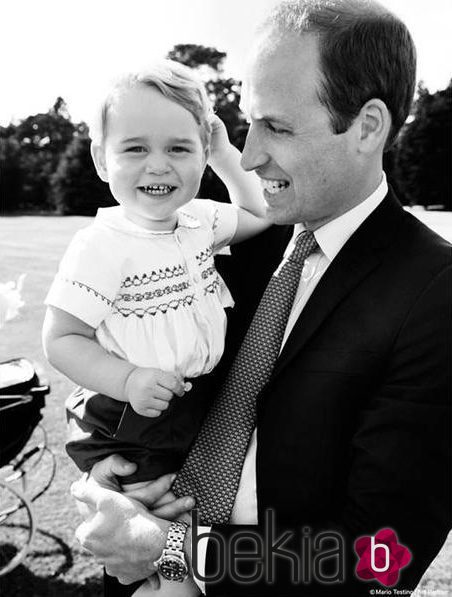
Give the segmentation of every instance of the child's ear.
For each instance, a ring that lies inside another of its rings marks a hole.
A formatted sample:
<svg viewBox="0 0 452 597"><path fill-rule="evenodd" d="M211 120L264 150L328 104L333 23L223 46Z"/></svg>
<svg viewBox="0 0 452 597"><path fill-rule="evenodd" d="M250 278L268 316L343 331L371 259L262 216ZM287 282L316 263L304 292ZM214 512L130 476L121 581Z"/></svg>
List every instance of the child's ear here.
<svg viewBox="0 0 452 597"><path fill-rule="evenodd" d="M108 182L108 174L105 161L105 152L103 146L91 142L91 155L98 175L103 182Z"/></svg>

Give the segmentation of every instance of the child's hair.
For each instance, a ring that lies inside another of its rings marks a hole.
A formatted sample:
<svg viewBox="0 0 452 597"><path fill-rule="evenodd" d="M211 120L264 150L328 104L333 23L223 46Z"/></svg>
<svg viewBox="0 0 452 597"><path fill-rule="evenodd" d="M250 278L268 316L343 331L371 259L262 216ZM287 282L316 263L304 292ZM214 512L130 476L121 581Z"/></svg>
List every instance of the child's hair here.
<svg viewBox="0 0 452 597"><path fill-rule="evenodd" d="M200 128L200 136L204 148L208 147L210 141L211 129L209 118L212 111L212 106L209 100L204 86L193 70L179 63L168 60L161 60L154 63L146 69L134 72L129 72L118 77L112 82L97 104L93 117L89 125L90 136L94 144L103 144L107 135L108 115L110 109L122 92L138 86L148 86L157 89L162 95L186 109L192 114Z"/></svg>

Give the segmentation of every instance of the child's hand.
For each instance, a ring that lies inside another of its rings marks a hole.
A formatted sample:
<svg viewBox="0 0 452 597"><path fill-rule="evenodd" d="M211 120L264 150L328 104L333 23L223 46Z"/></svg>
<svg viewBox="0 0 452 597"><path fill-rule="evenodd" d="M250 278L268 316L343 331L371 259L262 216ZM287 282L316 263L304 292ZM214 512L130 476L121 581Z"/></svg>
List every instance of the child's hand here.
<svg viewBox="0 0 452 597"><path fill-rule="evenodd" d="M210 120L212 130L210 148L210 153L208 162L211 166L217 161L224 159L232 146L229 140L226 127L222 120L217 116L213 115Z"/></svg>
<svg viewBox="0 0 452 597"><path fill-rule="evenodd" d="M174 395L183 396L187 389L181 376L153 368L137 368L128 376L125 386L125 397L135 411L142 416L151 417L158 417L162 412L168 408L170 401Z"/></svg>

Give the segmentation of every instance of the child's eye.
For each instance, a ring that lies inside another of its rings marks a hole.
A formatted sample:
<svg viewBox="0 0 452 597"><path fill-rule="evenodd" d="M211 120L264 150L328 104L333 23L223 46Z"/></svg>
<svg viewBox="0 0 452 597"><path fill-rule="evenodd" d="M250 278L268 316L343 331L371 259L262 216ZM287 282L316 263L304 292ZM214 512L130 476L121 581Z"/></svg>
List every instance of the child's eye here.
<svg viewBox="0 0 452 597"><path fill-rule="evenodd" d="M190 151L188 147L182 146L173 146L170 148L170 152L175 153L189 153Z"/></svg>
<svg viewBox="0 0 452 597"><path fill-rule="evenodd" d="M126 152L135 153L141 153L146 151L145 147L141 146L132 146L125 149Z"/></svg>

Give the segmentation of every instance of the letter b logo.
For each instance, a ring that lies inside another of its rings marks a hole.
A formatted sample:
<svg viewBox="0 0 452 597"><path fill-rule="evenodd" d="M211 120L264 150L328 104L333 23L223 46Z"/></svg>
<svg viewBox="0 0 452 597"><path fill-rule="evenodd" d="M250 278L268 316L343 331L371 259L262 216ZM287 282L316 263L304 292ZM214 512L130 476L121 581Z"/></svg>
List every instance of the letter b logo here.
<svg viewBox="0 0 452 597"><path fill-rule="evenodd" d="M397 536L392 529L382 529L374 536L363 536L358 538L355 542L354 547L359 559L358 563L355 570L357 577L363 580L376 580L381 584L388 587L396 585L399 579L400 570L409 564L412 558L411 553L408 548L399 543Z"/></svg>
<svg viewBox="0 0 452 597"><path fill-rule="evenodd" d="M370 545L371 553L371 567L374 572L385 572L389 569L390 561L390 555L389 548L386 544L380 543L375 543L375 537L371 536L371 547ZM385 561L384 566L378 567L376 563L376 549L383 550L384 554Z"/></svg>

